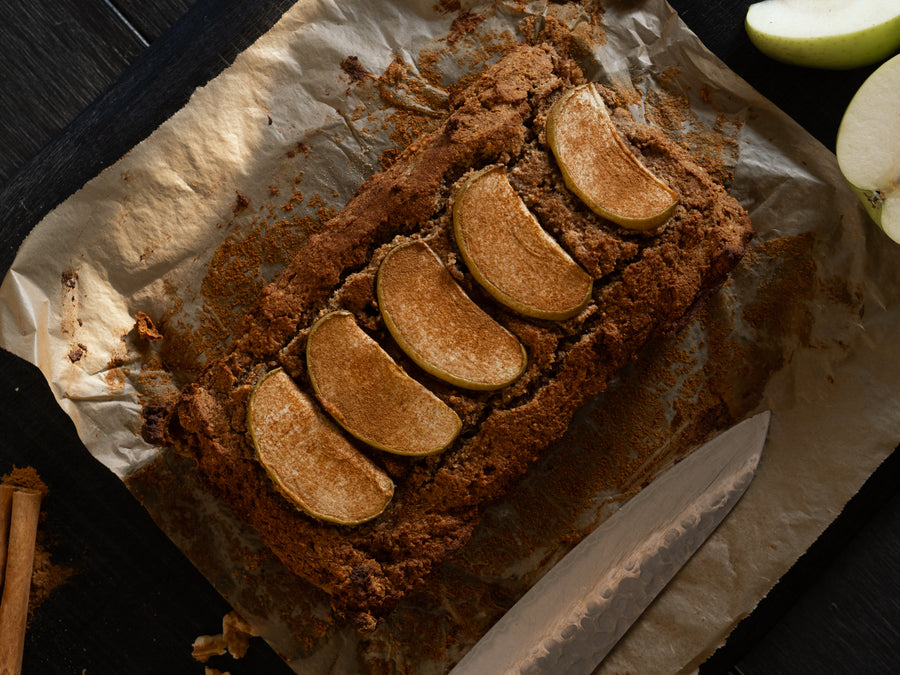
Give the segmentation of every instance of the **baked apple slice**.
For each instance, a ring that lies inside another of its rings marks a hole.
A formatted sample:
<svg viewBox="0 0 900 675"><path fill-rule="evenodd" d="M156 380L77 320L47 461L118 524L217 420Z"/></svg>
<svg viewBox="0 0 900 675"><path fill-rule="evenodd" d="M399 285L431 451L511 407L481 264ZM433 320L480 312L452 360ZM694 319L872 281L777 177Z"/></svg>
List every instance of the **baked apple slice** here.
<svg viewBox="0 0 900 675"><path fill-rule="evenodd" d="M387 327L401 348L423 369L438 378L460 387L478 390L496 389L507 385L519 377L526 367L527 359L524 348L516 338L473 302L453 278L440 259L427 244L421 241L414 241L396 246L386 255L379 268L376 287L380 311Z"/></svg>
<svg viewBox="0 0 900 675"><path fill-rule="evenodd" d="M390 478L355 448L337 426L319 408L312 398L299 389L287 373L279 368L269 372L258 381L250 397L247 414L248 427L259 461L282 493L313 517L340 524L353 525L365 522L382 513L392 499L394 486Z"/></svg>
<svg viewBox="0 0 900 675"><path fill-rule="evenodd" d="M319 400L327 412L352 435L373 447L396 454L418 456L436 453L446 448L457 436L461 428L461 421L454 411L422 385L405 373L393 359L369 336L360 329L351 313L340 310L325 315L313 323L307 339L307 367L311 383Z"/></svg>
<svg viewBox="0 0 900 675"><path fill-rule="evenodd" d="M541 226L509 183L504 166L493 166L480 171L471 177L457 195L453 210L454 234L463 259L476 280L499 302L524 315L538 318L560 320L572 317L584 308L591 296L592 279Z"/></svg>
<svg viewBox="0 0 900 675"><path fill-rule="evenodd" d="M652 229L666 221L678 205L677 193L651 173L638 159L626 144L615 127L604 102L593 84L588 84L568 92L553 105L548 113L546 126L547 142L556 158L567 187L597 214L626 228L638 230Z"/></svg>

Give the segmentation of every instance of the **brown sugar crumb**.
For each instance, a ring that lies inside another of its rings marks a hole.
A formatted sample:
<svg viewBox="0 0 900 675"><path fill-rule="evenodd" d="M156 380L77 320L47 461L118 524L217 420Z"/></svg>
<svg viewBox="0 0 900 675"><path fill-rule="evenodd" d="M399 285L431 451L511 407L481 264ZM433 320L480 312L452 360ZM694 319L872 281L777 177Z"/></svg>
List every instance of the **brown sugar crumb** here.
<svg viewBox="0 0 900 675"><path fill-rule="evenodd" d="M539 25L535 16L527 16L519 23L519 28L530 42L546 41L554 45L559 49L577 58L586 56L595 45L605 43L606 35L602 20L603 8L597 2L588 2L584 13L577 3L567 3L551 4ZM574 31L567 26L571 23L575 24Z"/></svg>
<svg viewBox="0 0 900 675"><path fill-rule="evenodd" d="M204 349L226 339L232 332L239 317L270 279L264 268L281 266L306 238L307 232L301 227L296 227L303 219L280 219L270 224L266 219L255 222L249 231L228 236L217 248L207 266L207 271L201 283L201 289L204 299L201 320L203 331Z"/></svg>
<svg viewBox="0 0 900 675"><path fill-rule="evenodd" d="M381 166L385 169L397 160L403 149L412 145L415 140L437 128L440 124L432 117L404 110L397 110L389 116L388 121L393 128L390 134L390 139L394 147L386 149L379 159Z"/></svg>
<svg viewBox="0 0 900 675"><path fill-rule="evenodd" d="M425 49L418 58L419 76L414 75L410 66L399 56L394 59L378 79L378 95L383 105L391 110L380 129L387 132L392 145L381 153L379 161L382 168L388 168L407 149L411 147L416 140L440 127L441 118L449 106L449 97L441 82L440 70L437 65L439 54Z"/></svg>
<svg viewBox="0 0 900 675"><path fill-rule="evenodd" d="M159 319L157 326L140 322L134 327L149 326L162 338L158 351L151 354L142 349L141 356L147 367L158 367L160 359L166 369L178 373L177 379L194 377L205 362L218 356L225 343L232 335L246 309L277 270L283 267L309 235L319 231L336 211L322 195L314 195L305 206L312 210L311 214L302 215L296 212L304 203L304 194L296 189L281 206L271 205L247 225L238 227L233 220L223 224L223 228L232 231L213 252L200 285L202 301L196 316L197 326L179 318L185 309L181 291L167 283L166 292L172 305ZM303 176L302 171L295 182L299 183ZM147 359L156 360L155 365Z"/></svg>
<svg viewBox="0 0 900 675"><path fill-rule="evenodd" d="M485 19L485 17L474 13L469 10L466 10L457 15L451 25L450 32L447 38L448 42L453 43L457 41L467 34L472 33Z"/></svg>
<svg viewBox="0 0 900 675"><path fill-rule="evenodd" d="M73 290L76 288L78 279L78 270L67 270L62 273L61 278L62 287L66 289Z"/></svg>
<svg viewBox="0 0 900 675"><path fill-rule="evenodd" d="M348 56L341 61L340 65L341 69L349 78L352 83L358 84L374 77L363 65L357 56Z"/></svg>
<svg viewBox="0 0 900 675"><path fill-rule="evenodd" d="M137 312L135 315L135 322L134 329L140 340L147 340L153 342L162 339L163 335L157 330L151 318L145 312Z"/></svg>
<svg viewBox="0 0 900 675"><path fill-rule="evenodd" d="M238 215L242 211L247 208L250 204L250 199L240 191L236 190L236 198L235 203L232 210L234 215Z"/></svg>
<svg viewBox="0 0 900 675"><path fill-rule="evenodd" d="M460 11L461 7L461 4L460 0L439 0L433 7L435 12L447 14Z"/></svg>
<svg viewBox="0 0 900 675"><path fill-rule="evenodd" d="M310 151L310 147L306 143L302 142L298 142L295 147L285 153L288 158L293 158L300 154L309 155Z"/></svg>
<svg viewBox="0 0 900 675"><path fill-rule="evenodd" d="M320 195L314 195L308 202L308 206L312 208L317 208L325 206L329 203Z"/></svg>
<svg viewBox="0 0 900 675"><path fill-rule="evenodd" d="M284 212L289 212L300 206L304 203L304 196L302 191L296 188L292 193L292 194L289 200L281 205L281 210Z"/></svg>

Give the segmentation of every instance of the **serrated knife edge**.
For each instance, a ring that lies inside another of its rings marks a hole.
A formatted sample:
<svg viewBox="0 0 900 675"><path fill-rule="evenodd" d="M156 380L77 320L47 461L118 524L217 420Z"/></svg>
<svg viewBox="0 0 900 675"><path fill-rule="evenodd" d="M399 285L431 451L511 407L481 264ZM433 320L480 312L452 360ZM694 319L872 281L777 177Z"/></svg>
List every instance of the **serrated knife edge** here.
<svg viewBox="0 0 900 675"><path fill-rule="evenodd" d="M591 672L690 557L700 547L740 499L755 475L771 417L768 411L744 421L712 439L658 477L567 554L506 613L452 671L452 675L489 673L570 674ZM672 515L660 518L659 510Z"/></svg>

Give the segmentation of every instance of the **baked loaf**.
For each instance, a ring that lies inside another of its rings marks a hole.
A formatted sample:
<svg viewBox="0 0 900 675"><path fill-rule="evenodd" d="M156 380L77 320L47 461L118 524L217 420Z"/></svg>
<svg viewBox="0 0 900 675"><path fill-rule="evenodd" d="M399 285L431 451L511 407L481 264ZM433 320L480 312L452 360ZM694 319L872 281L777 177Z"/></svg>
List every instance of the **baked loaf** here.
<svg viewBox="0 0 900 675"><path fill-rule="evenodd" d="M577 64L547 44L515 46L462 93L451 97L450 111L440 129L411 145L391 166L369 179L322 232L309 237L280 277L267 288L243 320L225 354L183 391L175 404L146 406L144 437L193 456L204 481L244 521L253 527L287 567L329 593L335 613L363 631L369 630L449 556L465 544L485 507L512 489L527 467L566 430L575 412L599 392L650 338L678 330L699 304L717 290L746 251L752 232L747 214L731 196L661 130L634 121L612 91L599 88L620 133L645 166L677 192L680 203L666 223L648 232L627 231L596 215L568 190L545 140L547 110L562 94L585 81ZM444 452L417 459L392 455L358 444L359 449L394 480L394 498L382 514L361 525L345 526L319 521L302 512L278 490L258 462L247 430L246 409L252 388L265 373L281 366L302 390L312 393L305 362L305 339L315 318L335 309L345 309L409 373L451 407L462 419L462 432ZM394 343L379 313L375 289L377 267L391 246L413 239L424 239L471 298L525 345L529 365L511 385L492 391L468 391L437 380L415 365ZM544 227L594 279L591 300L576 316L562 320L531 319L507 310L484 292L464 265L453 237L452 203L466 176L489 165L505 165L512 186Z"/></svg>

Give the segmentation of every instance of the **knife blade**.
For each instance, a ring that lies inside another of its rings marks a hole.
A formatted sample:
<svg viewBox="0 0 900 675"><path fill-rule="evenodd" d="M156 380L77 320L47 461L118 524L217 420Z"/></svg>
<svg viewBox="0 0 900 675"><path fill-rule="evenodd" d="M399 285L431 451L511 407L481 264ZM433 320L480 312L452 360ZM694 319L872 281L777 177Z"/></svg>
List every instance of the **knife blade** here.
<svg viewBox="0 0 900 675"><path fill-rule="evenodd" d="M453 669L451 675L494 673L564 674L591 673L658 594L717 527L745 492L756 472L768 431L771 415L768 411L758 414L721 433L656 478L577 545L539 580L485 635Z"/></svg>

